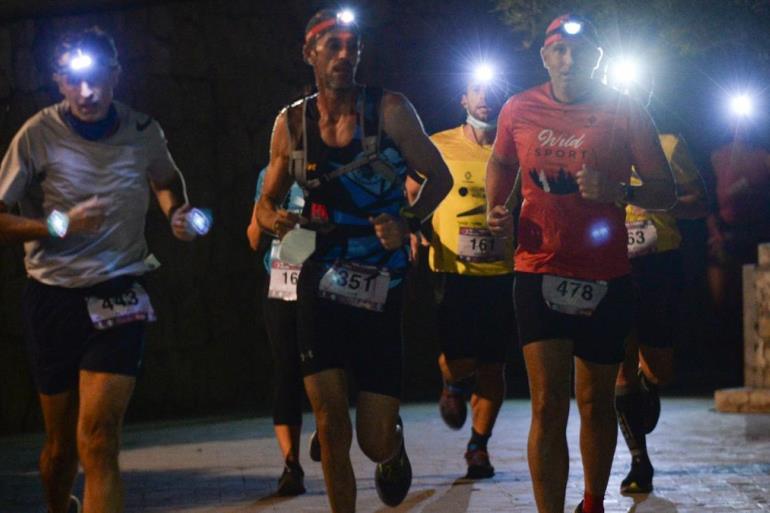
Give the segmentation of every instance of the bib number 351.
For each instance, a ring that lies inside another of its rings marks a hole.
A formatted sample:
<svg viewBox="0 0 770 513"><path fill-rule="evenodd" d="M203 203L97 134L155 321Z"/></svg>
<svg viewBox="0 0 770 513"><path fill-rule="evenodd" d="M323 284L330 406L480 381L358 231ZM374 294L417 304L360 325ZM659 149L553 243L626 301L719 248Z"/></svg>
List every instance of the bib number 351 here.
<svg viewBox="0 0 770 513"><path fill-rule="evenodd" d="M328 270L321 279L319 286L319 295L324 298L347 305L374 311L383 311L387 297L390 281L390 276L388 272L377 267L365 266L349 263L337 263Z"/></svg>
<svg viewBox="0 0 770 513"><path fill-rule="evenodd" d="M555 311L571 315L591 316L608 291L608 284L604 281L593 281L581 280L550 275L543 275L542 290L543 297L548 307Z"/></svg>

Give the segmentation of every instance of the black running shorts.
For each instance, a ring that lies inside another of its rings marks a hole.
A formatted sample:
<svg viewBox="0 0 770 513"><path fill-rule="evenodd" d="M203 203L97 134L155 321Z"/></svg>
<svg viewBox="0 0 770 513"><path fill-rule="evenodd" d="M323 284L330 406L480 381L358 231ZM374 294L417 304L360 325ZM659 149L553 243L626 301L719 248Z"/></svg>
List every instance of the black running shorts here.
<svg viewBox="0 0 770 513"><path fill-rule="evenodd" d="M315 262L307 261L303 266L298 282L297 314L298 318L298 340L302 373L305 377L330 369L350 369L360 391L368 392L400 398L402 389L402 335L401 324L403 300L403 283L389 289L384 311L378 312L342 304L318 296L319 283L324 273L323 268Z"/></svg>
<svg viewBox="0 0 770 513"><path fill-rule="evenodd" d="M136 376L141 366L145 334L144 322L133 322L105 330L95 330L88 313L85 297L92 295L99 296L113 296L129 288L135 282L135 277L119 277L94 287L74 289L46 285L30 278L27 282L22 299L22 306L28 350L33 376L40 393L50 395L77 388L79 369L91 371Z"/></svg>
<svg viewBox="0 0 770 513"><path fill-rule="evenodd" d="M543 274L515 272L514 298L520 341L522 345L537 341L552 339L568 339L574 342L574 355L592 363L607 364L622 362L624 358L625 340L630 330L633 317L633 290L630 275L608 281L608 291L591 316L565 314L551 309L546 303L542 290Z"/></svg>

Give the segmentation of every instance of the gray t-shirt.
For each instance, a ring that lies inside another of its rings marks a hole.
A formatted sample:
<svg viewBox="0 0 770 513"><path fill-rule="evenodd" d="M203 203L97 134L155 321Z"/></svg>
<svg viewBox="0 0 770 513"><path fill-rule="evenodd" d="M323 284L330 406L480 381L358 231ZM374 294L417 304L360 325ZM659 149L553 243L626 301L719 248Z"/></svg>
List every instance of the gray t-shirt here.
<svg viewBox="0 0 770 513"><path fill-rule="evenodd" d="M148 253L144 232L146 215L149 203L149 179L167 184L178 170L168 150L164 134L158 123L122 104L114 102L120 123L117 132L103 140L89 141L75 133L62 117L68 106L65 101L42 110L28 120L15 136L0 166L0 201L10 206L18 203L22 217L44 219L54 210L66 212L77 204L94 196L107 200L106 219L98 233L86 235L69 235L63 239L50 237L25 243L25 267L30 277L46 284L71 288L90 286L124 274L142 274L148 270L144 260Z"/></svg>

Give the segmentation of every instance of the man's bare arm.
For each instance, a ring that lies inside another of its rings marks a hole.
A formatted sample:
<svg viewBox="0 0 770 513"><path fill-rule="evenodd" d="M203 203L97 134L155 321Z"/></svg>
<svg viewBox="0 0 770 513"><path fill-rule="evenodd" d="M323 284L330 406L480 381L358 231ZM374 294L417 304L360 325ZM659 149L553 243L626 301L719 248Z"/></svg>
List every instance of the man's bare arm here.
<svg viewBox="0 0 770 513"><path fill-rule="evenodd" d="M282 236L291 229L300 221L300 217L279 208L291 187L293 180L289 173L290 141L288 130L288 111L284 110L277 116L271 138L270 157L266 172L261 196L256 206L256 219L262 229Z"/></svg>
<svg viewBox="0 0 770 513"><path fill-rule="evenodd" d="M438 150L428 137L414 108L404 96L396 93L386 93L383 105L383 129L394 141L410 167L419 171L427 179L414 203L408 209L421 220L425 219L432 213L451 190L453 183L451 175Z"/></svg>
<svg viewBox="0 0 770 513"><path fill-rule="evenodd" d="M0 200L0 245L7 245L35 240L50 237L45 220L30 219L10 214L7 206Z"/></svg>
<svg viewBox="0 0 770 513"><path fill-rule="evenodd" d="M518 162L513 158L503 158L493 152L487 164L486 176L487 222L491 232L497 236L513 236L513 212L521 202L521 191L520 182L517 178L519 171Z"/></svg>

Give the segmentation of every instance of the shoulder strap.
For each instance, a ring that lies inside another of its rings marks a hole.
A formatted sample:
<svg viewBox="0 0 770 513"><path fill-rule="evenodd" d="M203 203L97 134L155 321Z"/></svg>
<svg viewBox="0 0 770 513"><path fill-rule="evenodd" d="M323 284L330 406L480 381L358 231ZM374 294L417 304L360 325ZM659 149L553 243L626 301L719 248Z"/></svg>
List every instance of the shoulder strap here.
<svg viewBox="0 0 770 513"><path fill-rule="evenodd" d="M287 128L289 132L290 147L289 160L289 173L300 186L305 188L307 184L307 102L316 95L306 97L295 102L286 108L287 116Z"/></svg>

